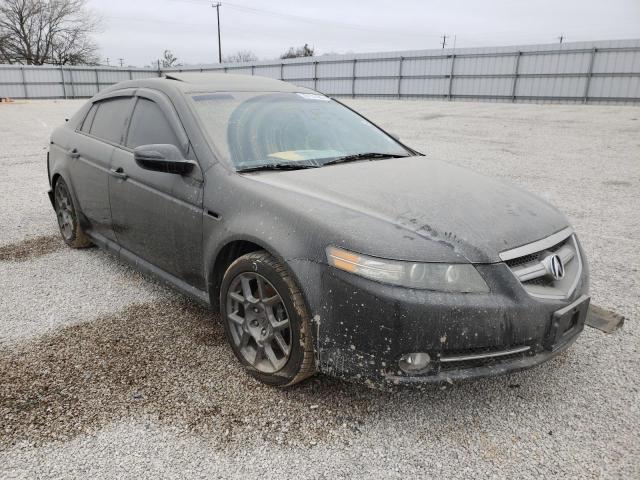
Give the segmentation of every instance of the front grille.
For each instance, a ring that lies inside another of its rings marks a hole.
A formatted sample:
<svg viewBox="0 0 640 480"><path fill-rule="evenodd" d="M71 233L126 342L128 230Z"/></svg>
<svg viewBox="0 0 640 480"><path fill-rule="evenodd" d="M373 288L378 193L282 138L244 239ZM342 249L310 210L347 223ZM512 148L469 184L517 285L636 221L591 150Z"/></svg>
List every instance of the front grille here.
<svg viewBox="0 0 640 480"><path fill-rule="evenodd" d="M515 267L532 262L537 261L539 257L539 256L536 252L536 254L525 255L525 256L513 259L506 262L509 267L511 268Z"/></svg>
<svg viewBox="0 0 640 480"><path fill-rule="evenodd" d="M582 262L576 239L571 229L566 229L545 239L501 253L501 257L529 294L533 296L554 299L564 299L569 297L575 289L582 271ZM564 268L564 276L560 278L554 278L551 264L553 255L559 257Z"/></svg>

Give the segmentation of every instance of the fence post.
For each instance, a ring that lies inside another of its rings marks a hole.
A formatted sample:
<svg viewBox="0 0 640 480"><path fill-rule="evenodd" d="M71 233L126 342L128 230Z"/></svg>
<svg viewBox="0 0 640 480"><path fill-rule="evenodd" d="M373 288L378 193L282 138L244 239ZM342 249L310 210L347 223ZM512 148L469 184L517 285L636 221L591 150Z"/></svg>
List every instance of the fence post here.
<svg viewBox="0 0 640 480"><path fill-rule="evenodd" d="M73 76L73 71L70 67L69 72L70 77L71 93L71 98L75 99L76 97L75 86Z"/></svg>
<svg viewBox="0 0 640 480"><path fill-rule="evenodd" d="M96 94L98 93L100 89L100 86L98 69L97 66L94 70L95 75L96 93Z"/></svg>
<svg viewBox="0 0 640 480"><path fill-rule="evenodd" d="M252 65L251 68L251 74L253 77L255 69L255 65Z"/></svg>
<svg viewBox="0 0 640 480"><path fill-rule="evenodd" d="M65 81L65 77L63 65L61 63L60 67L61 79L63 91L63 96L66 101L67 98L66 85Z"/></svg>
<svg viewBox="0 0 640 480"><path fill-rule="evenodd" d="M404 57L400 55L399 64L398 76L397 93L398 99L402 98L401 97L401 87L403 68L403 63Z"/></svg>
<svg viewBox="0 0 640 480"><path fill-rule="evenodd" d="M130 81L131 80L133 79L132 71L130 68L128 71Z"/></svg>
<svg viewBox="0 0 640 480"><path fill-rule="evenodd" d="M588 102L589 92L590 85L593 74L593 69L595 56L597 52L597 48L593 48L591 54L588 70L586 77L586 81L583 99L583 103L585 104Z"/></svg>
<svg viewBox="0 0 640 480"><path fill-rule="evenodd" d="M313 89L317 91L317 83L318 79L317 77L318 61L315 61L314 64L314 71L313 75L314 87Z"/></svg>
<svg viewBox="0 0 640 480"><path fill-rule="evenodd" d="M355 92L356 74L356 66L357 60L355 57L353 61L352 78L352 98L355 98Z"/></svg>
<svg viewBox="0 0 640 480"><path fill-rule="evenodd" d="M522 53L521 51L518 51L517 54L515 66L514 71L514 78L512 86L512 102L516 102L516 91L517 83L519 75L519 68L520 60Z"/></svg>
<svg viewBox="0 0 640 480"><path fill-rule="evenodd" d="M448 100L451 101L452 97L452 88L454 73L454 66L456 54L452 54L451 57L451 66L449 78L448 95Z"/></svg>
<svg viewBox="0 0 640 480"><path fill-rule="evenodd" d="M283 77L284 71L284 63L281 63L280 66L280 80L284 80L284 75Z"/></svg>
<svg viewBox="0 0 640 480"><path fill-rule="evenodd" d="M22 67L20 68L21 72L22 80L24 92L24 98L27 99L29 98L28 94L26 78L24 71L24 67Z"/></svg>

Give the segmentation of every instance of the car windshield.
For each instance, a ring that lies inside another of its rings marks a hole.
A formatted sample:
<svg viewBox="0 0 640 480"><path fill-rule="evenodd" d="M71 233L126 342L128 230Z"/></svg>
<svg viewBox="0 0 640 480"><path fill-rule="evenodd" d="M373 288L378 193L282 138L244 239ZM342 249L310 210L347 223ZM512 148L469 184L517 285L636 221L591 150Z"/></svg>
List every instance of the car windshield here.
<svg viewBox="0 0 640 480"><path fill-rule="evenodd" d="M322 95L309 93L272 93L231 92L198 94L192 95L198 113L218 152L231 162L238 171L265 168L319 167L331 162L372 158L388 158L412 155L409 151L374 125L339 103Z"/></svg>

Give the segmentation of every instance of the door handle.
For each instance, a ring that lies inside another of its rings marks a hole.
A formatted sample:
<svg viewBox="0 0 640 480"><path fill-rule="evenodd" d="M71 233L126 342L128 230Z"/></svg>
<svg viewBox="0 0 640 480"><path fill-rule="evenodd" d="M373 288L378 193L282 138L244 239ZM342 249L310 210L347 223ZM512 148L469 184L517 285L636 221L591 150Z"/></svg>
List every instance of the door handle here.
<svg viewBox="0 0 640 480"><path fill-rule="evenodd" d="M68 153L70 157L76 159L80 157L80 154L77 148L74 148L70 150L69 149Z"/></svg>
<svg viewBox="0 0 640 480"><path fill-rule="evenodd" d="M125 180L129 177L128 176L121 167L116 168L118 169L110 169L109 174L114 177L124 180Z"/></svg>

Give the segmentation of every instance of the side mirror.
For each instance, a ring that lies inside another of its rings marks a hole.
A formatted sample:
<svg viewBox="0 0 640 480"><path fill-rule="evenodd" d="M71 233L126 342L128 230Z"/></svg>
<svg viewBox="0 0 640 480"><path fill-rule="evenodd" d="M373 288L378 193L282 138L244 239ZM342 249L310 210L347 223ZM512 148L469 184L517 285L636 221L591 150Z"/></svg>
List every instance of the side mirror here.
<svg viewBox="0 0 640 480"><path fill-rule="evenodd" d="M175 145L169 144L152 144L150 145L143 145L134 149L134 159L141 168L148 170L182 175L190 173L195 166L195 162L190 160L184 159L180 151Z"/></svg>

